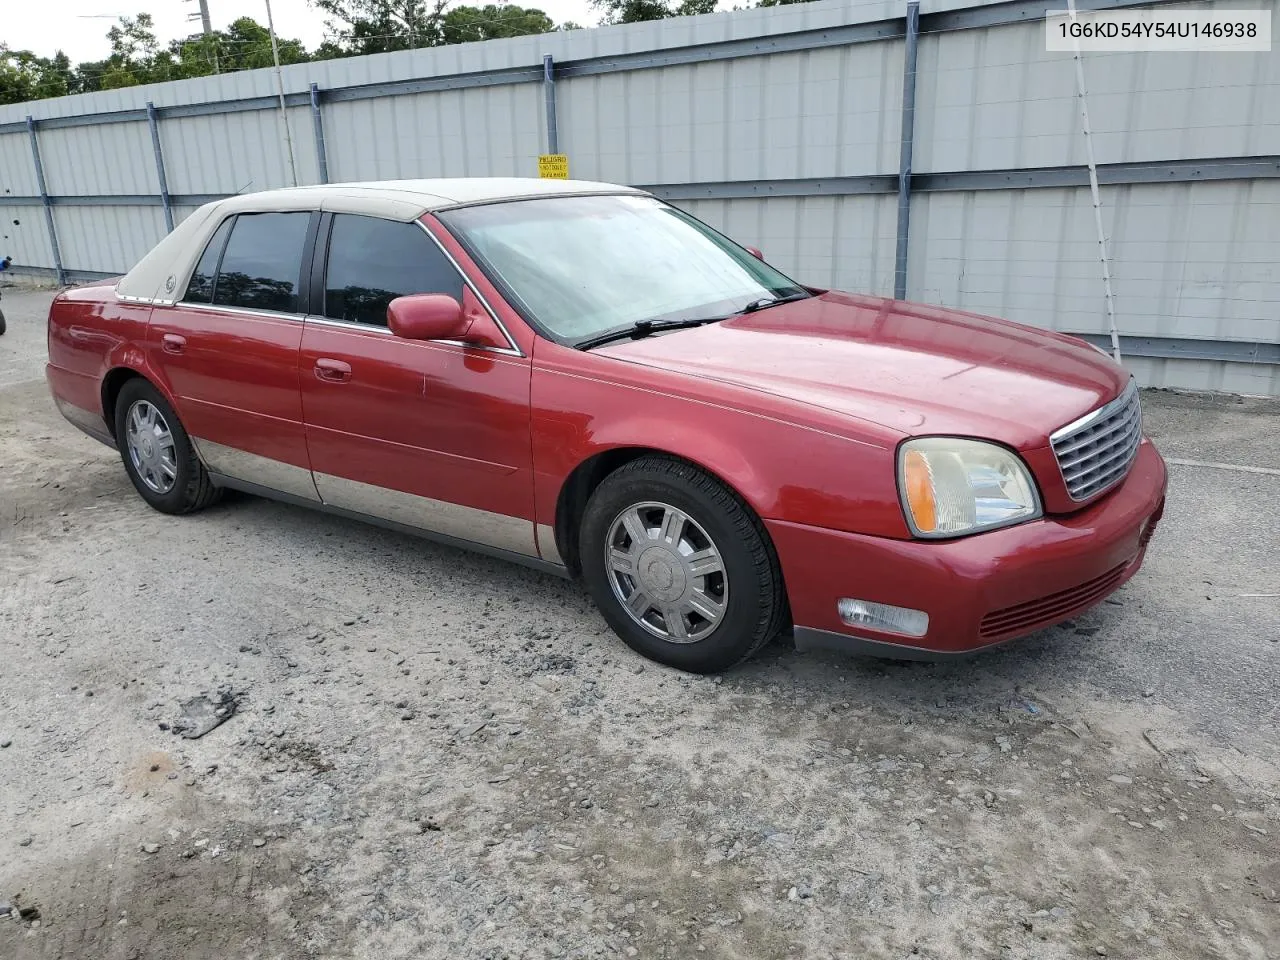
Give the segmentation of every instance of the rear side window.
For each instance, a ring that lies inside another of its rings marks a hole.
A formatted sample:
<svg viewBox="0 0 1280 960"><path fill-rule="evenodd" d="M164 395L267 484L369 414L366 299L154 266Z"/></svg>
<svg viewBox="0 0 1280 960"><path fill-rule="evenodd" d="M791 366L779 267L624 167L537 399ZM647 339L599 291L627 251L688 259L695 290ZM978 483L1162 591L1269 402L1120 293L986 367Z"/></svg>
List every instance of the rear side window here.
<svg viewBox="0 0 1280 960"><path fill-rule="evenodd" d="M325 315L331 319L385 326L387 305L396 297L419 293L441 293L462 300L463 279L458 271L419 225L356 215L337 214L333 218L329 242L325 286Z"/></svg>
<svg viewBox="0 0 1280 960"><path fill-rule="evenodd" d="M235 220L218 272L213 297L214 304L291 313L299 312L298 294L303 252L311 214L306 212L285 213L241 214Z"/></svg>
<svg viewBox="0 0 1280 960"><path fill-rule="evenodd" d="M216 271L234 218L232 217L222 223L211 238L189 282L188 287L183 299L188 302L211 304L213 301Z"/></svg>

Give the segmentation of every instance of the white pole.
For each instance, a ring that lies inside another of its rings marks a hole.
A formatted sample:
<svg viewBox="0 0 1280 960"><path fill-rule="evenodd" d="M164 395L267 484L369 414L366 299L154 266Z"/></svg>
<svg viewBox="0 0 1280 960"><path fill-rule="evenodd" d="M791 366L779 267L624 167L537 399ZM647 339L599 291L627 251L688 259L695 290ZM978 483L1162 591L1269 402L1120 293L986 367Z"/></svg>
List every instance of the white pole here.
<svg viewBox="0 0 1280 960"><path fill-rule="evenodd" d="M1087 159L1094 216L1098 240L1106 309L1113 356L1117 363L1122 362L1115 316L1114 299L1111 280L1107 242L1104 230L1096 163L1092 143L1084 73L1079 38L1073 35L1075 69ZM1067 0L1068 12L1073 25L1077 22L1075 0Z"/></svg>
<svg viewBox="0 0 1280 960"><path fill-rule="evenodd" d="M288 153L291 176L293 186L298 186L298 180L291 134L287 115L283 82L276 35L273 20L270 0L264 0L267 14L278 89L280 116Z"/></svg>

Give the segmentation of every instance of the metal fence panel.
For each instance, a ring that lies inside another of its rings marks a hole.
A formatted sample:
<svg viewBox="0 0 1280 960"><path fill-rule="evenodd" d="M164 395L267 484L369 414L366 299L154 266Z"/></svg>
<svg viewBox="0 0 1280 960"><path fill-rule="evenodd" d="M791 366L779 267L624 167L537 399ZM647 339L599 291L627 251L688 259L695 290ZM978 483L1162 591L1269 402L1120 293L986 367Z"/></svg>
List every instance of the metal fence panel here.
<svg viewBox="0 0 1280 960"><path fill-rule="evenodd" d="M19 133L0 134L0 196L38 196L39 190L32 158L29 134L24 130Z"/></svg>
<svg viewBox="0 0 1280 960"><path fill-rule="evenodd" d="M37 205L2 205L0 209L0 257L11 256L16 264L47 265L51 267L53 263L53 255L43 209Z"/></svg>
<svg viewBox="0 0 1280 960"><path fill-rule="evenodd" d="M330 181L445 176L535 176L538 154L549 151L546 96L553 95L559 151L569 154L570 176L650 186L730 235L764 250L771 262L806 283L889 295L903 270L908 296L1070 332L1098 334L1106 322L1072 60L1044 50L1044 0L924 0L921 13L912 151L901 145L906 8L902 0L815 0L809 3L289 66L283 72L297 182L321 181L317 138L322 136ZM1244 361L1273 354L1280 335L1280 58L1271 54L1089 54L1085 67L1120 332L1139 352L1128 361L1145 383L1280 394L1277 363ZM147 107L152 101L174 223L188 216L198 198L286 186L293 180L279 117L274 70L261 70L0 107L0 241L20 266L51 269L54 260L24 118L33 116L65 267L75 275L124 272L166 229ZM1181 8L1274 8L1269 0L1201 0ZM900 191L910 228L904 261L895 258ZM1076 0L1080 8L1138 5L1132 0ZM553 85L543 85L543 55L551 55Z"/></svg>
<svg viewBox="0 0 1280 960"><path fill-rule="evenodd" d="M325 141L331 181L434 177L485 176L529 176L535 173L544 135L540 88L534 84L519 84L333 103L324 107Z"/></svg>
<svg viewBox="0 0 1280 960"><path fill-rule="evenodd" d="M172 194L233 194L291 186L291 176L283 131L278 110L253 111L162 120L159 127L169 189ZM310 108L298 107L287 110L299 184L316 183L318 179Z"/></svg>
<svg viewBox="0 0 1280 960"><path fill-rule="evenodd" d="M146 207L56 206L53 211L64 263L76 271L116 274L123 274L146 253L165 232L162 207Z"/></svg>
<svg viewBox="0 0 1280 960"><path fill-rule="evenodd" d="M96 127L43 130L39 132L40 149L48 189L51 195L131 195L154 194L158 189L148 124L142 122L109 124Z"/></svg>
<svg viewBox="0 0 1280 960"><path fill-rule="evenodd" d="M566 79L557 83L558 112L562 120L561 146L572 159L571 174L585 178L628 183L655 184L837 176L843 171L889 174L897 170L902 63L901 44L870 43L857 45Z"/></svg>
<svg viewBox="0 0 1280 960"><path fill-rule="evenodd" d="M1104 222L1110 241L1117 315L1126 335L1280 342L1280 215L1280 179L1124 186L1103 189ZM1068 332L1103 333L1106 327L1090 194L1083 188L1012 191L978 191L919 194L914 201L908 297Z"/></svg>
<svg viewBox="0 0 1280 960"><path fill-rule="evenodd" d="M815 286L883 295L892 294L894 266L894 233L896 225L896 198L892 196L834 196L818 197L681 201L680 207L739 242L760 248L769 262L799 282Z"/></svg>
<svg viewBox="0 0 1280 960"><path fill-rule="evenodd" d="M1085 156L1071 55L1046 52L1043 21L930 35L921 38L916 110L916 171L1012 169L1084 164ZM1255 54L1146 52L1086 54L1089 111L1098 163L1111 163L1280 154L1280 54ZM1182 5L1192 9L1275 9L1269 0L1218 0Z"/></svg>

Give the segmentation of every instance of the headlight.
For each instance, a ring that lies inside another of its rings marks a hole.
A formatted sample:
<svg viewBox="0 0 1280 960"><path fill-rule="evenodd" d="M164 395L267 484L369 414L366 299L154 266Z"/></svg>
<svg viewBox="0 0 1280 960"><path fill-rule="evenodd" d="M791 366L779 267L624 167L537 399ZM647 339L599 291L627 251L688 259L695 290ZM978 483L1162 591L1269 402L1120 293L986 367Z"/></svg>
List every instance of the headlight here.
<svg viewBox="0 0 1280 960"><path fill-rule="evenodd" d="M1035 485L1027 469L1015 454L995 444L969 439L938 437L909 440L899 448L898 476L900 496L909 525L916 536L930 538L952 537L1000 527L1039 517L1042 511Z"/></svg>

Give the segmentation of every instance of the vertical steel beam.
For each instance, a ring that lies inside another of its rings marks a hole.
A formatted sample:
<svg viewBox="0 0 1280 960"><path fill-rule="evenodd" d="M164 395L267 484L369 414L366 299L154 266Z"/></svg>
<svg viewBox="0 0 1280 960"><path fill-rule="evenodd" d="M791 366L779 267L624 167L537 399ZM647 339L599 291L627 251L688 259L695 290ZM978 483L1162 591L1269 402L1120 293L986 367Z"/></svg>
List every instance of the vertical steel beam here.
<svg viewBox="0 0 1280 960"><path fill-rule="evenodd" d="M919 32L919 0L910 0L907 5L901 126L897 230L895 261L894 296L898 300L906 298L911 186L918 42Z"/></svg>
<svg viewBox="0 0 1280 960"><path fill-rule="evenodd" d="M167 231L171 232L174 228L174 221L158 126L158 116L154 105L151 101L147 101L146 106L156 168Z"/></svg>
<svg viewBox="0 0 1280 960"><path fill-rule="evenodd" d="M65 284L66 280L60 252L52 206L43 170L36 131L36 122L29 114L26 119L39 190L44 209L54 263L57 281L59 285Z"/></svg>
<svg viewBox="0 0 1280 960"><path fill-rule="evenodd" d="M312 82L310 86L310 100L320 184L325 184L329 183L329 176L319 89L316 83Z"/></svg>
<svg viewBox="0 0 1280 960"><path fill-rule="evenodd" d="M552 55L548 54L543 57L543 82L545 101L548 148L548 154L559 154L556 100L554 72L554 63Z"/></svg>

